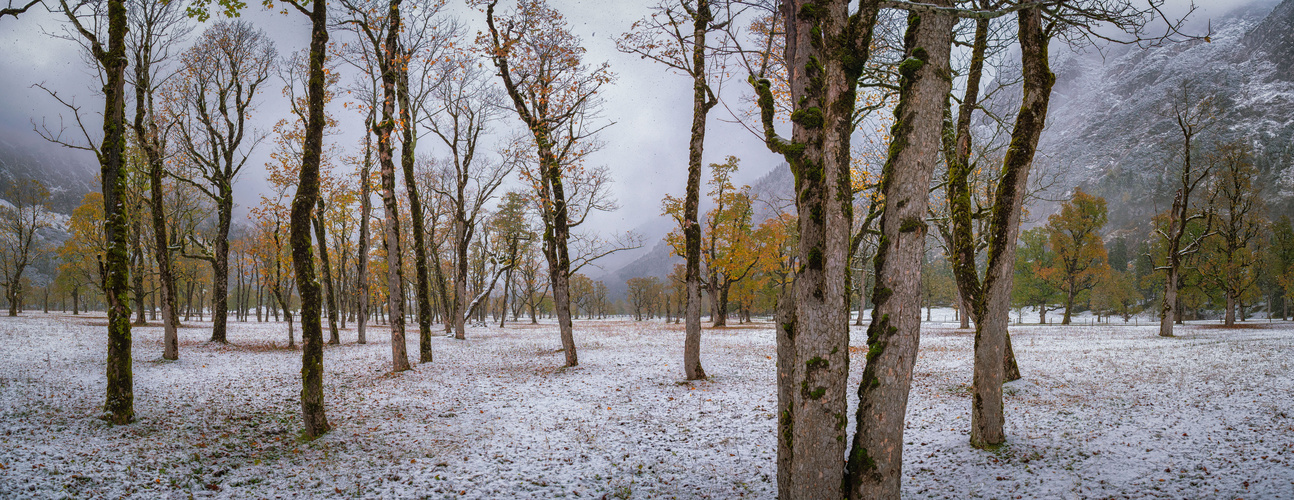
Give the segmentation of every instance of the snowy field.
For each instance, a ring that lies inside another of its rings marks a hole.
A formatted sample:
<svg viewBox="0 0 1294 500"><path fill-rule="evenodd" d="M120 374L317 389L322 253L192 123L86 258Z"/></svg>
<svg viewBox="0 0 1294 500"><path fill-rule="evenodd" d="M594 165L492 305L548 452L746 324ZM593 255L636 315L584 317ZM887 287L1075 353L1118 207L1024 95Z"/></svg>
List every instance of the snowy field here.
<svg viewBox="0 0 1294 500"><path fill-rule="evenodd" d="M209 322L181 330L181 361L163 362L160 327L134 330L136 424L112 428L95 418L104 399L105 318L35 313L19 318L0 318L0 498L279 498L771 498L776 496L773 333L769 324L705 331L702 358L711 380L681 384L681 326L649 322L576 322L581 367L564 370L554 325L469 328L469 341L435 338L435 362L395 376L389 373L390 345L381 326L371 329L369 345L356 345L353 330L343 331L343 345L325 348L326 400L333 432L314 442L299 441L299 352L285 349L285 325L231 322L230 345L207 344ZM1262 321L1237 330L1192 323L1174 339L1156 338L1154 326L1013 327L1014 344L1025 379L1007 385L1007 445L992 453L967 446L972 337L948 322L925 325L905 432L905 498L1294 498L1294 325ZM852 385L858 382L865 335L856 330ZM416 361L416 331L408 345Z"/></svg>

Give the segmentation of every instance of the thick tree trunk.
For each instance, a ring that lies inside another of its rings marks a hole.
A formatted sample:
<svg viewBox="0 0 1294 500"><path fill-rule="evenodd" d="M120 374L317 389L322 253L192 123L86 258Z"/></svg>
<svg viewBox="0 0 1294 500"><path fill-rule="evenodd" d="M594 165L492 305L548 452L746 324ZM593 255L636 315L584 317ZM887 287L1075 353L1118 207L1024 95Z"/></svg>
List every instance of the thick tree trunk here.
<svg viewBox="0 0 1294 500"><path fill-rule="evenodd" d="M910 385L919 342L920 322L919 312L921 267L928 227L924 221L928 206L928 185L938 157L944 105L952 85L947 76L954 18L945 15L910 15L905 41L906 59L900 67L901 79L900 101L896 109L890 154L882 175L881 190L885 200L885 211L880 220L881 238L877 249L874 298L875 310L868 332L869 351L858 392L857 428L848 459L847 494L850 499L898 498L902 479L902 456L904 423ZM952 2L945 0L934 3L947 6Z"/></svg>
<svg viewBox="0 0 1294 500"><path fill-rule="evenodd" d="M701 226L698 219L699 194L707 115L716 102L708 100L708 88L705 53L706 47L705 41L712 15L709 0L698 0L693 16L693 52L692 56L693 82L693 111L689 149L689 159L682 228L685 241L685 259L686 317L683 361L685 380L705 379L706 375L700 360L701 328L700 318L701 302L700 256L701 252Z"/></svg>
<svg viewBox="0 0 1294 500"><path fill-rule="evenodd" d="M323 144L325 93L324 59L328 40L326 10L326 0L315 0L311 12L312 29L311 34L308 91L308 111L300 177L291 210L290 240L297 285L301 299L302 349L302 378L301 401L305 437L315 438L329 431L330 427L325 414L322 385L323 373L323 336L320 319L322 298L314 269L314 253L311 247L311 231L312 215L319 203L319 174ZM320 230L320 252L327 267L325 241ZM333 325L335 337L335 310L332 310Z"/></svg>
<svg viewBox="0 0 1294 500"><path fill-rule="evenodd" d="M777 330L778 376L778 490L780 499L842 498L853 488L841 466L847 432L848 319L849 313L848 263L852 223L852 202L849 147L858 78L868 57L878 6L876 0L863 0L856 15L850 17L848 1L820 2L790 0L780 6L786 34L785 56L793 105L791 140L783 138L776 133L774 99L769 80L750 78L759 100L765 142L772 151L784 155L794 175L800 238L798 244L799 265L793 283L780 299ZM902 427L902 413L894 423Z"/></svg>
<svg viewBox="0 0 1294 500"><path fill-rule="evenodd" d="M415 271L417 318L419 329L419 363L431 363L433 359L430 325L433 313L431 309L426 248L424 235L425 219L414 170L417 135L414 130L416 117L410 105L407 63L398 65L397 95L399 99L403 137L401 156L401 161L412 220L411 219ZM392 25L399 25L398 18ZM414 57L410 53L403 57Z"/></svg>
<svg viewBox="0 0 1294 500"><path fill-rule="evenodd" d="M382 122L378 124L378 153L381 170L382 196L385 209L385 234L384 243L386 247L388 275L388 311L391 330L392 368L394 372L410 370L405 337L404 284L402 260L401 232L399 226L400 214L396 197L395 168L393 158L392 131L395 125L395 111L397 67L401 62L398 41L401 0L390 0L388 13L389 25L384 47L382 81L384 99L382 103Z"/></svg>
<svg viewBox="0 0 1294 500"><path fill-rule="evenodd" d="M1235 325L1236 317L1236 306L1237 302L1232 290L1227 290L1225 293L1225 303L1224 326L1230 327Z"/></svg>
<svg viewBox="0 0 1294 500"><path fill-rule="evenodd" d="M125 190L124 71L126 67L125 40L127 29L126 7L123 0L107 0L108 46L106 52L95 42L95 56L104 70L107 83L104 87L105 109L103 116L103 142L100 150L101 180L104 203L106 255L103 261L104 292L108 310L107 382L106 386L105 419L114 424L128 424L134 420L130 311L128 300L129 265L127 251L127 224L124 204Z"/></svg>
<svg viewBox="0 0 1294 500"><path fill-rule="evenodd" d="M213 274L213 326L211 342L227 343L228 287L228 266L229 244L228 240L231 226L233 204L232 189L228 187L233 179L226 179L220 190L221 199L217 202L218 210L218 223L216 240L214 244L214 258L212 262Z"/></svg>
<svg viewBox="0 0 1294 500"><path fill-rule="evenodd" d="M1019 34L1024 78L1022 104L1015 121L1011 144L1004 160L1002 175L997 188L990 224L988 263L980 305L976 304L976 331L970 442L975 447L993 447L1005 441L1003 400L1001 386L1010 371L1016 380L1020 377L1012 352L1008 350L1009 340L1008 332L1010 296L1013 285L1016 244L1029 173L1040 135L1044 127L1054 77L1048 66L1047 39L1041 25L1041 13L1037 8L1019 11Z"/></svg>
<svg viewBox="0 0 1294 500"><path fill-rule="evenodd" d="M1174 321L1181 316L1177 306L1177 293L1178 267L1172 263L1174 258L1171 253L1169 256L1170 263L1166 271L1166 276L1163 300L1160 316L1160 325L1159 336L1164 337L1174 337L1173 333Z"/></svg>
<svg viewBox="0 0 1294 500"><path fill-rule="evenodd" d="M1077 293L1075 286L1072 283L1067 290L1065 306L1061 325L1067 325L1071 324L1072 316L1072 312Z"/></svg>

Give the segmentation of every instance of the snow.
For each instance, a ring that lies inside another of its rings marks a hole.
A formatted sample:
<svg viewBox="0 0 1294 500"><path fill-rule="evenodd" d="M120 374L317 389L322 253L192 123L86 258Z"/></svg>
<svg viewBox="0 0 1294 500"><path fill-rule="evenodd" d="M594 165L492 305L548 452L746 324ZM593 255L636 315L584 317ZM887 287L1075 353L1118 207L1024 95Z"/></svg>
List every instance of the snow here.
<svg viewBox="0 0 1294 500"><path fill-rule="evenodd" d="M181 329L181 361L162 361L160 327L134 329L136 423L112 428L98 419L104 389L104 317L33 313L0 320L0 498L126 497L605 498L772 498L776 491L773 332L768 322L704 331L703 362L712 379L694 383L681 382L681 325L617 320L576 322L581 367L564 369L554 324L470 328L468 341L434 337L435 362L390 375L388 329L374 325L367 345L354 344L354 330L342 331L343 345L325 347L326 401L333 432L313 442L299 441L299 351L286 349L284 324L230 322L230 346L207 344L209 322ZM993 452L967 446L972 335L943 322L925 324L910 403L905 447L904 496L912 498L1020 497L1027 498L1294 498L1294 410L1291 406L1294 324L1251 321L1244 329L1221 329L1210 323L1189 324L1173 339L1157 338L1155 326L1125 326L1013 326L1013 341L1025 379L1007 385L1007 445ZM855 329L851 384L858 384L865 334ZM416 360L415 331L408 345Z"/></svg>

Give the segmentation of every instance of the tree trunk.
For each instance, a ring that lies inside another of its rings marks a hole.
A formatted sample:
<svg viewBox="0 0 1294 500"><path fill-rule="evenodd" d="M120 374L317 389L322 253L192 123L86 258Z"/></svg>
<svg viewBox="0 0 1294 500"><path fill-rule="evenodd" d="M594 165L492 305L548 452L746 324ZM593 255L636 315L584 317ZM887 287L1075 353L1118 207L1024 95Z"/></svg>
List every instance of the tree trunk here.
<svg viewBox="0 0 1294 500"><path fill-rule="evenodd" d="M466 222L461 213L455 217L455 259L453 325L454 323L454 339L465 340L465 329L468 299L467 295L468 261L468 250L465 235L468 230ZM463 207L459 207L460 212Z"/></svg>
<svg viewBox="0 0 1294 500"><path fill-rule="evenodd" d="M1235 325L1236 317L1236 300L1232 290L1225 290L1225 303L1224 326L1231 327Z"/></svg>
<svg viewBox="0 0 1294 500"><path fill-rule="evenodd" d="M365 134L364 158L361 169L360 192L361 214L359 232L359 240L357 244L357 288L356 295L357 307L356 318L357 344L366 344L366 328L368 321L370 292L368 271L370 243L369 226L372 208L371 203L370 181L371 169L371 143L372 131L375 125L375 111L371 107L365 124L369 130Z"/></svg>
<svg viewBox="0 0 1294 500"><path fill-rule="evenodd" d="M401 159L407 195L412 219L411 223L415 269L417 318L419 329L419 363L431 363L433 359L430 328L432 313L430 302L427 259L424 231L425 221L414 170L415 150L418 135L414 131L416 116L410 106L410 99L408 85L408 63L397 64L397 95L400 107L403 137ZM399 19L394 19L393 26L399 26ZM405 54L401 57L413 57L413 54ZM391 14L399 15L394 8ZM400 50L403 54L405 49L401 46Z"/></svg>
<svg viewBox="0 0 1294 500"><path fill-rule="evenodd" d="M329 252L326 245L326 233L324 225L324 217L325 205L321 196L316 195L317 201L317 216L312 218L316 239L318 243L318 254L321 266L321 277L324 284L325 297L328 315L330 337L328 343L334 345L340 345L340 340L337 321L338 317L337 308L337 302L334 294L330 258Z"/></svg>
<svg viewBox="0 0 1294 500"><path fill-rule="evenodd" d="M1075 285L1071 283L1068 287L1062 321L1061 325L1071 325L1072 312L1077 292ZM1071 277L1071 279L1076 279L1076 277Z"/></svg>
<svg viewBox="0 0 1294 500"><path fill-rule="evenodd" d="M854 278L855 282L855 287L859 303L857 316L854 322L854 326L862 326L864 321L864 315L866 307L866 271L865 268L858 272L857 277Z"/></svg>
<svg viewBox="0 0 1294 500"><path fill-rule="evenodd" d="M954 18L942 15L910 15L905 42L906 61L900 66L901 80L900 100L896 109L890 154L883 172L881 188L886 206L880 221L881 239L877 249L874 298L875 310L868 332L869 351L858 392L857 428L848 458L847 495L852 499L899 498L902 476L902 456L904 423L910 385L919 342L920 322L919 312L921 267L928 227L924 221L928 206L928 186L938 156L944 104L952 85L947 76ZM941 0L935 4L949 6L951 1Z"/></svg>
<svg viewBox="0 0 1294 500"><path fill-rule="evenodd" d="M1001 386L1010 371L1016 380L1020 377L1012 352L1008 350L1009 340L1008 332L1010 297L1013 286L1015 255L1023 202L1028 183L1028 177L1038 141L1045 123L1054 76L1048 67L1047 40L1041 25L1041 11L1035 8L1020 11L1018 15L1024 78L1022 104L1015 121L1011 144L1004 159L1003 174L997 188L990 223L988 258L984 287L975 316L976 330L970 441L974 447L993 447L1005 441L1003 400Z"/></svg>
<svg viewBox="0 0 1294 500"><path fill-rule="evenodd" d="M1005 345L1003 362L1004 366L1004 380L1008 382L1021 379L1022 376L1015 358L1011 338L1008 331L1004 336Z"/></svg>
<svg viewBox="0 0 1294 500"><path fill-rule="evenodd" d="M698 0L693 16L693 51L692 55L693 85L693 111L689 149L689 159L682 228L685 241L685 259L686 317L683 361L685 380L705 379L706 375L700 360L701 330L700 316L701 304L700 258L701 250L701 226L698 219L699 191L706 128L707 114L716 102L707 99L709 91L706 72L705 45L706 35L713 17L709 0Z"/></svg>
<svg viewBox="0 0 1294 500"><path fill-rule="evenodd" d="M388 18L390 23L384 47L382 81L384 99L382 105L382 122L378 124L378 153L381 170L382 194L385 210L385 234L384 243L386 247L388 275L388 311L391 330L392 368L395 373L410 369L405 338L404 286L399 221L400 214L396 197L395 170L391 137L395 122L395 110L397 67L401 63L398 45L400 6L401 0L390 0Z"/></svg>
<svg viewBox="0 0 1294 500"><path fill-rule="evenodd" d="M302 159L302 166L296 195L292 201L290 239L297 285L301 300L302 334L302 378L301 403L305 437L313 439L329 431L331 427L326 418L323 396L323 336L320 319L321 299L320 286L315 274L311 241L312 214L319 205L319 171L322 158L323 132L325 125L325 84L324 61L328 41L326 0L315 0L310 16L312 23L310 49L308 95L308 113ZM320 253L325 267L324 280L329 279L325 243L321 229L319 236ZM334 339L336 338L335 321L335 308L330 307Z"/></svg>
<svg viewBox="0 0 1294 500"><path fill-rule="evenodd" d="M1178 310L1177 295L1178 266L1172 264L1172 260L1176 260L1171 253L1169 255L1170 263L1167 267L1163 303L1161 308L1159 337L1174 337L1173 331L1174 321L1181 316ZM1170 229L1173 223L1170 221Z"/></svg>
<svg viewBox="0 0 1294 500"><path fill-rule="evenodd" d="M135 326L147 326L145 301L144 278L144 254L142 244L142 220L140 216L141 206L137 205L133 208L137 212L131 216L131 224L132 228L130 237L132 250L131 257L133 263L132 270L133 292L136 308L136 315Z"/></svg>
<svg viewBox="0 0 1294 500"><path fill-rule="evenodd" d="M108 248L103 263L104 291L107 304L108 326L107 373L105 419L114 424L130 424L134 419L130 311L128 300L129 265L127 251L127 224L124 204L125 190L124 71L127 64L125 49L125 37L127 30L127 11L124 0L107 0L108 46L106 51L95 41L95 56L105 73L103 127L104 132L100 155L102 192L104 196L105 238Z"/></svg>
<svg viewBox="0 0 1294 500"><path fill-rule="evenodd" d="M227 179L225 184L221 185L221 198L218 202L218 224L216 241L214 242L213 279L213 326L211 342L227 343L228 285L228 267L229 244L228 240L231 226L233 202L232 196L232 190L229 186L233 179Z"/></svg>

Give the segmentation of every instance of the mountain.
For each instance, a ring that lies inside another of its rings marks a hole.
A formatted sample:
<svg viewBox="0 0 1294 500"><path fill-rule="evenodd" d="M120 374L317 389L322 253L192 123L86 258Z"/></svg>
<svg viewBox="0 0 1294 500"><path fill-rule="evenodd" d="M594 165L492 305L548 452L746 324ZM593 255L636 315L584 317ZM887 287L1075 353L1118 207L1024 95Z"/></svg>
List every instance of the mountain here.
<svg viewBox="0 0 1294 500"><path fill-rule="evenodd" d="M33 135L29 130L25 134L11 133L0 134L0 199L17 180L35 179L39 181L50 191L52 211L69 215L81 202L84 195L92 191L98 191L97 180L98 165L93 155L83 151L73 151L45 142L22 142L19 138Z"/></svg>
<svg viewBox="0 0 1294 500"><path fill-rule="evenodd" d="M1145 230L1152 215L1162 211L1171 203L1180 161L1181 138L1176 123L1169 117L1170 94L1186 83L1196 95L1213 97L1217 110L1213 124L1198 140L1194 158L1200 161L1216 142L1242 140L1253 146L1265 196L1273 213L1291 213L1294 201L1294 70L1294 0L1285 0L1278 5L1251 5L1209 22L1214 32L1210 38L1146 48L1130 45L1078 52L1059 47L1051 65L1057 76L1046 129L1040 140L1036 176L1054 184L1048 198L1065 198L1075 187L1105 197L1110 205L1110 230ZM1055 202L1044 202L1034 206L1034 222L1055 210ZM1018 104L1009 98L988 105L999 111L1013 110Z"/></svg>

